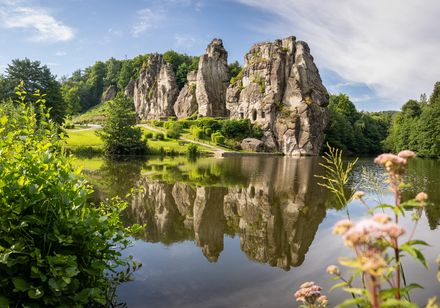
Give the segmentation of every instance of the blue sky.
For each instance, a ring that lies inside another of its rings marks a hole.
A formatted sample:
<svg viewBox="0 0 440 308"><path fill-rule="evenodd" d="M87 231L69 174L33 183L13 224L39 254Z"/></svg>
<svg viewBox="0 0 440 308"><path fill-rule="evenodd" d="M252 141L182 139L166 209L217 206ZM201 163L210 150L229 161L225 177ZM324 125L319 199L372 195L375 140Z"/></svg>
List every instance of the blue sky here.
<svg viewBox="0 0 440 308"><path fill-rule="evenodd" d="M238 59L241 63L245 53L253 43L294 35L309 44L325 85L331 93L348 93L359 109L371 111L397 109L408 99L419 97L421 93L431 93L434 82L440 80L440 37L437 32L440 27L440 0L413 1L409 0L249 0L135 0L0 0L0 72L12 59L26 57L46 63L57 76L68 75L75 70L112 57L121 59L149 52L163 52L170 49L194 55L201 55L212 38L221 37L229 54L230 62Z"/></svg>

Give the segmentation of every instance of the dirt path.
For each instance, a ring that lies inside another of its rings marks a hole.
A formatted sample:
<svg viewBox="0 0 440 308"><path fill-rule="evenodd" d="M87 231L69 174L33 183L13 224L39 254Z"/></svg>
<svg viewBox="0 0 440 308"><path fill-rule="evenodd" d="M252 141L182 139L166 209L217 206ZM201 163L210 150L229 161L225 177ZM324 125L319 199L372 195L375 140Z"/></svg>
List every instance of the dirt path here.
<svg viewBox="0 0 440 308"><path fill-rule="evenodd" d="M218 147L212 145L197 141L189 139L182 137L180 137L180 141L181 140L203 146L212 150L214 154L215 157L223 157L223 153L227 152L227 151ZM156 128L146 124L140 124L137 126L140 126L148 129L155 132L164 133L164 132L159 129Z"/></svg>
<svg viewBox="0 0 440 308"><path fill-rule="evenodd" d="M94 130L102 127L101 125L95 124L90 124L88 126L90 127L86 128L82 128L78 129L68 130L68 132L77 132L90 130Z"/></svg>

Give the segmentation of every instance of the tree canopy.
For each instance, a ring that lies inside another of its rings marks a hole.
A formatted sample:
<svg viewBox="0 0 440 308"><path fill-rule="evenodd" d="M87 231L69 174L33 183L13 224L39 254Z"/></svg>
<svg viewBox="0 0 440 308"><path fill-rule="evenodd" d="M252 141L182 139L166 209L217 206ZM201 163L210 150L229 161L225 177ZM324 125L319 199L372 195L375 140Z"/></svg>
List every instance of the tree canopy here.
<svg viewBox="0 0 440 308"><path fill-rule="evenodd" d="M13 99L16 97L15 89L23 80L23 88L26 93L26 101L34 101L33 93L37 90L45 94L46 106L51 108L50 115L58 123L62 122L65 115L65 106L62 94L61 93L61 86L54 76L46 65L41 65L40 61L32 61L27 58L23 59L14 59L7 67L5 76L0 76L0 100Z"/></svg>
<svg viewBox="0 0 440 308"><path fill-rule="evenodd" d="M436 157L440 156L440 82L437 82L434 86L433 92L428 102L425 95L418 101L414 100L410 100L401 107L401 112L397 113L393 119L392 125L388 136L385 141L385 147L389 150L397 152L406 149L414 150L419 156L428 157Z"/></svg>
<svg viewBox="0 0 440 308"><path fill-rule="evenodd" d="M352 154L375 154L379 153L383 150L382 143L387 135L392 115L388 112L359 112L346 94L340 94L338 95L331 95L329 106L330 118L328 126L326 130L326 141L332 146L344 150L344 152Z"/></svg>

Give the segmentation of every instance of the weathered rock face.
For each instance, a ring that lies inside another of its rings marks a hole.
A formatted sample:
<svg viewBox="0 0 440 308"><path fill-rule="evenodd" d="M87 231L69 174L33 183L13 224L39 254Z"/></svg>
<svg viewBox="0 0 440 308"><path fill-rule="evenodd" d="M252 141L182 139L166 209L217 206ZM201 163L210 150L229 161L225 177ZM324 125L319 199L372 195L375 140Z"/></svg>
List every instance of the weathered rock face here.
<svg viewBox="0 0 440 308"><path fill-rule="evenodd" d="M198 106L196 96L196 87L197 73L194 71L187 73L187 82L180 92L178 97L174 105L174 111L176 115L179 119L188 117L194 114L198 110Z"/></svg>
<svg viewBox="0 0 440 308"><path fill-rule="evenodd" d="M178 89L176 83L175 75L170 64L165 62L162 55L158 54L153 54L149 59L147 65L141 70L139 78L135 82L133 93L133 98L136 111L141 119L156 119L162 117L170 116L174 115L173 107L178 94Z"/></svg>
<svg viewBox="0 0 440 308"><path fill-rule="evenodd" d="M101 102L105 102L110 100L114 98L115 97L117 93L117 89L116 86L110 85L112 86L108 86L104 91L101 97Z"/></svg>
<svg viewBox="0 0 440 308"><path fill-rule="evenodd" d="M264 132L263 140L267 148L280 151L288 155L317 155L324 140L324 130L328 121L328 111L326 107L328 103L328 94L320 78L318 70L313 61L309 48L305 42L297 41L295 37L289 37L284 39L254 45L245 57L244 66L241 78L228 88L226 96L227 106L232 119L248 118L262 128Z"/></svg>
<svg viewBox="0 0 440 308"><path fill-rule="evenodd" d="M127 98L128 97L132 98L134 95L134 90L136 82L135 80L131 79L125 89L124 94Z"/></svg>
<svg viewBox="0 0 440 308"><path fill-rule="evenodd" d="M227 115L226 104L226 91L229 84L229 70L227 62L227 52L223 46L222 40L218 39L214 39L208 46L204 55L200 57L197 75L196 90L196 97L198 105L198 114L203 116L222 117Z"/></svg>
<svg viewBox="0 0 440 308"><path fill-rule="evenodd" d="M250 151L261 152L264 150L264 143L260 140L253 138L245 138L241 143L241 149L246 151Z"/></svg>

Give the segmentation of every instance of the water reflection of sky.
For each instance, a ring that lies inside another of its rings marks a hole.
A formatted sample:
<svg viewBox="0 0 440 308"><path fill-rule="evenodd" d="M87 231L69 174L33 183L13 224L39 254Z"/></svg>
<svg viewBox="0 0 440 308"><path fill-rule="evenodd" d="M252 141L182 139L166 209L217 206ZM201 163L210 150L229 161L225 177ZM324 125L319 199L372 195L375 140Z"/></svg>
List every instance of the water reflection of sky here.
<svg viewBox="0 0 440 308"><path fill-rule="evenodd" d="M331 234L331 229L336 222L347 215L345 210L339 211L333 208L332 202L317 185L314 175L320 172L316 159L295 160L291 158L248 158L246 159L206 160L190 165L184 163L157 168L141 166L112 166L94 173L93 178L99 184L100 194L107 195L114 189L119 195L123 192L117 182L123 180L127 190L131 186L142 186L145 191L136 195L129 210L128 220L148 224L147 231L126 253L133 256L144 265L135 275L135 281L122 285L119 290L120 299L132 307L232 307L278 307L295 306L293 293L302 282L312 280L320 283L328 291L333 284L324 270L329 264L337 264L338 257L350 254L350 250L344 247L340 238ZM432 269L427 272L421 265L407 258L403 262L408 280L423 285L426 289L413 291L412 298L422 306L430 296L440 295L440 285L437 281L435 260L440 251L440 240L437 230L431 230L424 214L415 238L427 240L432 246L424 250ZM419 174L428 175L428 192L437 201L436 176L439 163L419 162L412 167L411 175L417 180ZM357 201L349 206L350 217L356 221L366 215L365 208ZM341 300L343 294L339 291L328 292L332 306ZM431 215L430 219L436 227L439 218ZM411 224L409 215L403 222L408 228ZM124 179L128 174L122 170L131 170L131 180ZM373 166L367 161L360 161L364 165ZM391 201L391 196L387 195L384 200ZM142 176L146 168L149 176Z"/></svg>

